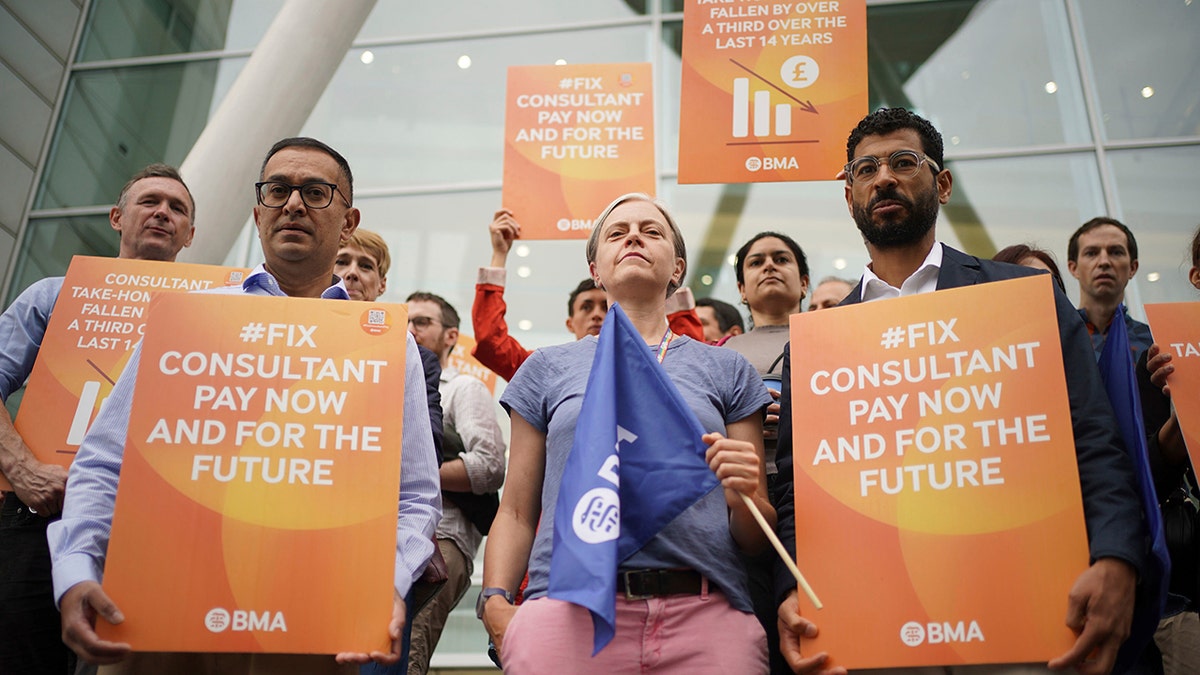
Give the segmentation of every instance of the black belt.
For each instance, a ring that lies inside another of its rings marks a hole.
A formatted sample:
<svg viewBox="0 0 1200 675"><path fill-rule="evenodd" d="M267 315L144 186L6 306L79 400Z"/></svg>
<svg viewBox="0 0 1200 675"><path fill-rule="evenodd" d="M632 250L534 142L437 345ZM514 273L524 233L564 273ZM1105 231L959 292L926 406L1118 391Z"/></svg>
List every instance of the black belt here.
<svg viewBox="0 0 1200 675"><path fill-rule="evenodd" d="M661 569L644 569L618 572L617 591L624 594L626 599L633 600L679 595L700 595L704 589L704 580L701 574L693 570Z"/></svg>

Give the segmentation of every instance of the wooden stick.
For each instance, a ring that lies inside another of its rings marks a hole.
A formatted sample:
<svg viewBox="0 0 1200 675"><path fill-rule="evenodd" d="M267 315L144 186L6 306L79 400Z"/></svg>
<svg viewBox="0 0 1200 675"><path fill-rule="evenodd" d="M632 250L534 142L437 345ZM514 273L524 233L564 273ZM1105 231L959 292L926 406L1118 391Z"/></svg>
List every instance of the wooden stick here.
<svg viewBox="0 0 1200 675"><path fill-rule="evenodd" d="M738 493L769 540L776 551L797 581L799 586L817 609L822 609L823 605L794 562L781 543L773 529L767 522L761 512L752 500L744 494Z"/></svg>

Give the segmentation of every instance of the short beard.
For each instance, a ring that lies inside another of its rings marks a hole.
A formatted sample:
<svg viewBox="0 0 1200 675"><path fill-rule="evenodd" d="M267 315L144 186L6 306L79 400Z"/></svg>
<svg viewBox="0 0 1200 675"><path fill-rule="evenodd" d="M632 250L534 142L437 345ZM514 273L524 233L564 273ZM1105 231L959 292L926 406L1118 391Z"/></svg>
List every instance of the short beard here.
<svg viewBox="0 0 1200 675"><path fill-rule="evenodd" d="M853 204L853 216L857 226L865 240L876 249L900 248L920 242L935 225L939 206L935 191L929 190L919 194L915 203L902 197L894 191L876 193L867 205ZM902 203L908 211L907 217L882 225L876 225L871 218L871 211L874 205L885 200L890 200Z"/></svg>

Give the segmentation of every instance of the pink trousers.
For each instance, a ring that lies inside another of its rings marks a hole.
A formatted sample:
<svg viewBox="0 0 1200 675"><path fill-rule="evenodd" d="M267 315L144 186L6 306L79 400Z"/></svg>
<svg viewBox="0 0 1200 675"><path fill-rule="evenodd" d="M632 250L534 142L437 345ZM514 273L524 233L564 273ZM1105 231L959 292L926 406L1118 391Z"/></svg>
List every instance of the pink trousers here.
<svg viewBox="0 0 1200 675"><path fill-rule="evenodd" d="M632 601L617 596L615 638L593 658L593 627L589 612L580 606L544 597L524 602L507 628L502 645L501 659L506 675L553 674L571 673L580 675L622 673L655 674L684 673L689 675L714 674L762 675L768 671L765 634L754 615L735 610L718 590L695 596L675 596Z"/></svg>

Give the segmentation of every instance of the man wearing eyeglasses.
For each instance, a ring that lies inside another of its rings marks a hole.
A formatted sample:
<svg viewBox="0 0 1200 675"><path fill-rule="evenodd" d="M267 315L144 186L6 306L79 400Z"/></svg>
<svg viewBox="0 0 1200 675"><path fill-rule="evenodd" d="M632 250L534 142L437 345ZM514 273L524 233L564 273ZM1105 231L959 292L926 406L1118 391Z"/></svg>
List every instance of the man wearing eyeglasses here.
<svg viewBox="0 0 1200 675"><path fill-rule="evenodd" d="M928 121L904 109L883 108L866 116L849 135L844 173L846 203L861 234L871 259L859 284L841 304L848 305L1020 277L1040 272L970 256L938 242L935 227L939 206L950 200L953 179L943 164L942 136ZM1136 579L1144 558L1143 543L1144 532L1132 469L1120 442L1083 322L1061 291L1054 290L1092 565L1079 576L1068 598L1066 623L1079 636L1069 651L1045 665L959 667L936 672L974 673L1032 673L1074 667L1084 675L1104 675L1112 669L1116 653L1130 630ZM787 662L798 673L845 673L843 668L826 668L827 654L806 654L802 638L816 636L816 625L799 615L795 582L784 570L777 577L781 647ZM782 494L777 504L779 535L794 554L796 518L793 489L790 389L790 350L785 350L778 455Z"/></svg>
<svg viewBox="0 0 1200 675"><path fill-rule="evenodd" d="M394 582L394 609L388 628L392 643L389 653L343 653L334 658L319 655L130 653L129 645L100 640L93 628L97 614L116 624L124 618L100 585L133 392L140 360L139 346L82 444L69 476L74 489L68 493L62 519L49 529L55 590L61 608L64 641L86 662L113 665L100 668L101 675L120 673L357 673L358 665L373 661L391 665L399 660L405 612L403 599L433 553L432 536L442 508L421 363L414 339L407 339L402 455ZM236 294L301 297L349 300L346 288L333 271L338 248L347 242L359 224L360 212L352 206L352 177L347 160L327 145L312 138L290 138L275 143L266 156L256 188L258 204L253 211L265 260L237 287L215 291Z"/></svg>

